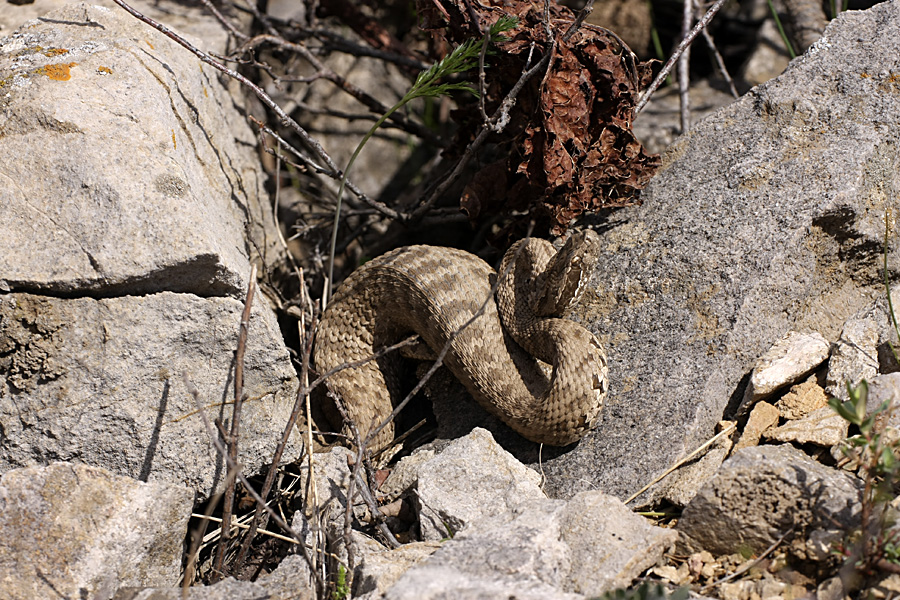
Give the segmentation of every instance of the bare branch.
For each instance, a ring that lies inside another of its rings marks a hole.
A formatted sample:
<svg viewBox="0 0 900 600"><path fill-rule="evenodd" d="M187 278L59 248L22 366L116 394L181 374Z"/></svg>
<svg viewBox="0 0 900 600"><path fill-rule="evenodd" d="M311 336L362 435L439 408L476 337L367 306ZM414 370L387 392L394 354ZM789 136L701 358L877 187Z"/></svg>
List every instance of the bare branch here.
<svg viewBox="0 0 900 600"><path fill-rule="evenodd" d="M188 378L187 373L183 373L183 382L195 401L196 408L207 431L207 435L221 457L225 459L227 470L235 475L258 505L262 505L274 522L285 531L290 533L293 538L299 542L298 546L306 561L312 569L313 561L310 556L302 535L296 531L282 519L280 515L266 504L243 474L239 463L232 462L226 449L217 435L203 407L199 391ZM313 569L313 574L317 591L320 597L324 594L324 582L319 574Z"/></svg>
<svg viewBox="0 0 900 600"><path fill-rule="evenodd" d="M240 430L240 423L243 400L243 376L244 360L256 280L256 265L252 265L248 283L246 298L240 322L238 345L235 357L235 371L234 398L231 429L227 437L228 449L228 454L232 463L236 464ZM232 537L232 513L234 504L235 484L233 473L229 471L229 475L226 479L222 518L223 522L222 532L216 552L211 581L216 582L224 575L223 564L226 549Z"/></svg>
<svg viewBox="0 0 900 600"><path fill-rule="evenodd" d="M308 145L331 171L339 172L339 169L318 141L307 133L302 127L280 108L264 90L239 73L225 66L191 44L186 40L163 25L137 11L122 0L112 0L118 5L135 17L151 26L190 51L202 61L246 86L267 106L277 115L282 122L296 133L304 143Z"/></svg>
<svg viewBox="0 0 900 600"><path fill-rule="evenodd" d="M649 100L652 95L665 79L680 56L696 37L709 23L725 2L727 0L717 0L696 24L687 37L683 39L651 84L643 93L634 110L635 116L641 112Z"/></svg>
<svg viewBox="0 0 900 600"><path fill-rule="evenodd" d="M248 52L265 43L299 54L316 69L318 76L330 81L378 115L387 113L389 108L374 97L331 69L321 61L304 45L290 42L276 35L265 34L256 36L246 42L237 50L236 54ZM401 112L394 112L389 118L402 129L436 145L440 145L440 141L435 134L422 125L409 121Z"/></svg>

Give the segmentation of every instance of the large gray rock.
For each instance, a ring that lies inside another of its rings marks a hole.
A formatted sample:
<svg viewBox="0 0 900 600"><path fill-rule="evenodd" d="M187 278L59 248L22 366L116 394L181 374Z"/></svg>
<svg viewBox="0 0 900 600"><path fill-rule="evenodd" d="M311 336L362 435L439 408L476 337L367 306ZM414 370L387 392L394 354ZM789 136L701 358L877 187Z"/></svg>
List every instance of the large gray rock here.
<svg viewBox="0 0 900 600"><path fill-rule="evenodd" d="M574 448L555 451L543 449L548 495L568 498L581 490L598 489L624 498L709 438L728 403L739 404L752 363L787 331L820 332L827 340L836 340L845 321L884 294L881 271L886 209L895 211L900 184L900 96L896 92L892 73L900 70L900 3L892 0L864 12L845 12L830 25L823 39L780 76L703 121L668 150L661 170L644 193L644 205L612 213L604 223L606 244L593 281L593 294L588 294L576 318L587 323L601 337L609 354L611 386L599 427ZM890 266L900 265L896 236L889 242Z"/></svg>
<svg viewBox="0 0 900 600"><path fill-rule="evenodd" d="M0 79L7 82L0 105L0 133L4 148L0 161L0 278L11 290L73 295L143 294L166 290L208 295L241 295L245 291L250 258L272 261L278 257L272 219L255 150L256 139L215 70L160 33L117 8L78 3L68 5L0 40Z"/></svg>
<svg viewBox="0 0 900 600"><path fill-rule="evenodd" d="M392 600L478 599L506 600L512 596L523 599L573 600L598 595L609 590L630 585L638 574L655 563L674 544L676 532L654 526L622 505L619 500L598 492L584 492L568 502L548 499L525 500L516 508L480 522L443 544L431 557L411 568L392 586L384 592L383 598Z"/></svg>
<svg viewBox="0 0 900 600"><path fill-rule="evenodd" d="M140 588L136 587L120 588L113 600L300 600L316 600L317 596L314 587L309 579L309 569L303 558L298 555L289 555L283 559L275 570L253 582L247 581L239 581L229 577L213 585L206 586L198 585L190 587L185 596L182 588L173 586Z"/></svg>
<svg viewBox="0 0 900 600"><path fill-rule="evenodd" d="M419 518L421 539L437 541L460 532L473 522L491 517L516 507L527 500L547 498L540 488L540 476L516 460L493 440L489 432L478 427L465 437L454 441L438 455L419 466L414 498Z"/></svg>
<svg viewBox="0 0 900 600"><path fill-rule="evenodd" d="M63 299L25 294L0 295L0 464L0 471L59 460L71 460L96 465L140 480L159 479L185 484L205 495L224 480L224 471L183 378L184 372L199 391L201 402L209 417L230 421L234 354L243 304L230 298L200 298L194 295L165 292L141 297ZM242 412L239 461L250 473L268 464L293 405L298 385L276 323L268 307L262 306L252 312L245 360L244 388L247 398ZM295 456L300 448L296 434L286 456Z"/></svg>
<svg viewBox="0 0 900 600"><path fill-rule="evenodd" d="M5 148L0 158L0 286L0 360L0 470L63 459L98 465L142 480L159 478L186 484L206 494L224 479L224 470L181 377L186 372L211 417L229 418L240 311L251 261L277 263L281 255L251 131L239 109L239 95L229 94L221 77L185 49L117 7L72 2L0 40L0 78L7 83L0 105L0 134ZM242 420L239 460L248 472L267 464L293 403L297 382L278 325L264 297L257 293L245 362L246 402ZM210 37L213 49L225 49L222 32ZM300 445L293 442L284 459L296 457ZM176 23L190 24L190 19L173 16Z"/></svg>
<svg viewBox="0 0 900 600"><path fill-rule="evenodd" d="M822 465L789 445L746 448L736 452L704 486L684 510L676 528L685 536L685 545L692 551L706 550L716 555L729 554L746 550L761 552L785 535L791 540L813 540L826 534L846 532L859 524L862 481L845 473Z"/></svg>
<svg viewBox="0 0 900 600"><path fill-rule="evenodd" d="M187 488L160 483L143 483L112 474L100 468L62 463L11 471L0 477L0 594L5 600L30 600L36 598L110 598L120 586L176 585L180 573L183 542L194 497L193 492Z"/></svg>

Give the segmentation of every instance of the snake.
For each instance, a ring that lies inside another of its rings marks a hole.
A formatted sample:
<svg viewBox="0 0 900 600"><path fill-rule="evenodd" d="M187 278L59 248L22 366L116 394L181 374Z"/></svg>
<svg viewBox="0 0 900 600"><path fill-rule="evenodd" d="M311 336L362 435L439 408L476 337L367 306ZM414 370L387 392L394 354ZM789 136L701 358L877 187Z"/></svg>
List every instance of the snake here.
<svg viewBox="0 0 900 600"><path fill-rule="evenodd" d="M571 235L558 252L548 240L528 237L513 244L505 253L497 272L479 257L459 249L422 245L401 247L366 262L347 277L333 295L319 323L314 346L314 365L320 373L361 361L359 365L332 372L326 383L344 406L343 434L350 436L349 419L364 440L384 422L402 397L401 356L394 352L366 361L380 350L416 333L421 345L407 354L420 357L435 357L448 345L443 363L487 412L492 413L527 440L559 447L575 443L596 426L608 389L608 359L598 338L584 326L561 316L582 296L599 255L600 237L589 228ZM369 440L370 449L384 448L395 438L392 421Z"/></svg>

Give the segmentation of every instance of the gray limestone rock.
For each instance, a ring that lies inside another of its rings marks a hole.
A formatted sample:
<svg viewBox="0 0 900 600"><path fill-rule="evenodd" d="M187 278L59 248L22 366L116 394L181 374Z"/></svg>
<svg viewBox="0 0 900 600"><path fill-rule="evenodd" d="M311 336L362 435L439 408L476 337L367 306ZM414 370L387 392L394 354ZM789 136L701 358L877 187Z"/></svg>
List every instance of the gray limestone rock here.
<svg viewBox="0 0 900 600"><path fill-rule="evenodd" d="M391 587L409 569L425 560L441 547L441 542L412 542L393 550L389 550L382 547L380 551L370 551L362 553L360 564L356 571L353 587L353 596L380 598L382 593Z"/></svg>
<svg viewBox="0 0 900 600"><path fill-rule="evenodd" d="M868 382L867 411L868 416L877 409L887 402L889 406L900 406L900 373L889 373L891 374L881 375L874 378Z"/></svg>
<svg viewBox="0 0 900 600"><path fill-rule="evenodd" d="M540 487L540 478L538 474L524 466L495 442L490 433L477 427L470 434L451 443L442 452L418 467L415 500L419 516L422 539L436 541L456 534L474 522L492 517L507 510L513 509L526 500L546 498Z"/></svg>
<svg viewBox="0 0 900 600"><path fill-rule="evenodd" d="M886 431L889 439L900 437L900 373L892 373L877 376L868 382L867 411L868 416L886 404L887 408L876 417L876 426L879 430Z"/></svg>
<svg viewBox="0 0 900 600"><path fill-rule="evenodd" d="M743 413L760 401L771 396L779 389L792 384L807 376L828 358L831 345L818 333L807 334L791 331L777 342L756 361L738 413Z"/></svg>
<svg viewBox="0 0 900 600"><path fill-rule="evenodd" d="M862 483L853 476L822 465L789 445L745 448L739 451L722 466L716 476L711 479L684 510L676 529L684 535L685 544L689 550L706 550L714 554L730 554L746 549L760 553L791 530L788 540L803 539L817 531L844 531L858 524Z"/></svg>
<svg viewBox="0 0 900 600"><path fill-rule="evenodd" d="M572 599L580 597L562 592L564 581L571 569L571 553L561 538L560 521L566 502L544 498L522 503L516 510L503 513L479 527L466 530L447 542L424 563L409 570L383 595L386 600L414 599L427 600L442 598L507 598L512 593L518 598L561 598Z"/></svg>
<svg viewBox="0 0 900 600"><path fill-rule="evenodd" d="M174 586L166 587L120 589L113 600L298 600L317 600L315 589L309 581L309 569L302 557L294 554L283 559L275 570L254 582L246 581L239 581L229 577L215 584L207 586L200 585L189 587L186 597L182 595L182 589Z"/></svg>
<svg viewBox="0 0 900 600"><path fill-rule="evenodd" d="M599 492L581 492L568 502L561 518L561 538L567 545L571 553L572 569L562 588L568 591L594 596L616 589L630 586L639 575L659 561L665 553L673 548L678 534L673 530L655 526L643 517L634 513L618 499Z"/></svg>
<svg viewBox="0 0 900 600"><path fill-rule="evenodd" d="M840 337L836 343L829 361L826 390L828 394L844 401L849 399L846 384L857 385L861 379L871 380L878 372L879 367L877 349L878 337L878 327L874 320L867 318L863 319L851 319L845 324Z"/></svg>
<svg viewBox="0 0 900 600"><path fill-rule="evenodd" d="M111 597L120 586L176 585L180 573L183 542L194 497L190 489L159 482L144 483L113 474L100 468L64 463L54 463L49 466L12 470L0 476L0 596L8 600L60 597Z"/></svg>
<svg viewBox="0 0 900 600"><path fill-rule="evenodd" d="M10 290L71 295L144 294L167 290L202 295L243 295L252 259L278 260L272 213L266 200L254 135L215 71L170 39L118 8L72 3L0 40L0 77L5 83L0 108L0 133L5 148L0 158L0 277Z"/></svg>
<svg viewBox="0 0 900 600"><path fill-rule="evenodd" d="M0 471L59 460L79 461L143 480L163 480L187 485L205 496L223 481L225 472L184 380L184 373L197 389L207 417L230 421L233 392L233 356L237 343L242 303L228 298L203 299L193 295L165 292L141 297L63 299L25 294L0 295ZM244 365L244 402L238 458L247 473L267 465L293 406L298 384L269 307L253 307ZM299 435L294 436L285 457L296 457L300 451Z"/></svg>
<svg viewBox="0 0 900 600"><path fill-rule="evenodd" d="M568 501L537 499L523 502L516 508L482 521L444 543L431 557L407 571L384 595L385 599L479 598L483 599L538 598L569 600L599 595L611 589L630 585L638 574L653 564L674 544L676 532L656 527L634 514L617 499L598 492L585 492Z"/></svg>
<svg viewBox="0 0 900 600"><path fill-rule="evenodd" d="M884 294L882 269L885 213L896 210L900 189L900 96L894 92L892 68L900 54L900 2L893 0L861 12L847 11L830 24L823 39L790 65L786 72L701 122L668 149L662 167L643 195L643 205L597 217L606 241L593 282L573 318L587 324L604 342L610 361L610 391L598 428L571 449L544 449L543 466L548 496L567 498L582 490L597 489L621 497L628 496L708 439L726 409L740 404L754 361L788 331L818 331L827 339L836 339L846 321ZM891 270L900 265L895 237L888 246ZM638 502L654 498L653 490Z"/></svg>

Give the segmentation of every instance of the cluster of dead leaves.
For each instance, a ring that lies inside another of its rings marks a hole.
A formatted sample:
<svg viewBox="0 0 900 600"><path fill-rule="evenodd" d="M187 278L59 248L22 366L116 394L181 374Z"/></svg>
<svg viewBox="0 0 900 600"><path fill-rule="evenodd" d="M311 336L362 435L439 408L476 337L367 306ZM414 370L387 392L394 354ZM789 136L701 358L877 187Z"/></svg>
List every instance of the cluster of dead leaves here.
<svg viewBox="0 0 900 600"><path fill-rule="evenodd" d="M510 148L497 154L505 157L482 167L465 189L460 205L473 222L504 212L514 211L535 216L556 235L562 233L582 212L637 203L641 191L660 164L659 155L647 154L632 132L633 109L641 89L648 83L652 73L649 63L640 63L615 33L584 23L567 38L566 34L576 19L571 9L551 3L548 24L543 3L518 0L417 0L422 27L454 44L483 36L483 32L503 16L516 17L517 27L505 33L506 40L498 42L485 73L485 101L488 115L494 112L525 70L549 52L552 56L546 74L532 78L519 95L508 125L497 142ZM483 123L479 108L474 102L456 115L461 128L455 151L460 152L474 137Z"/></svg>

